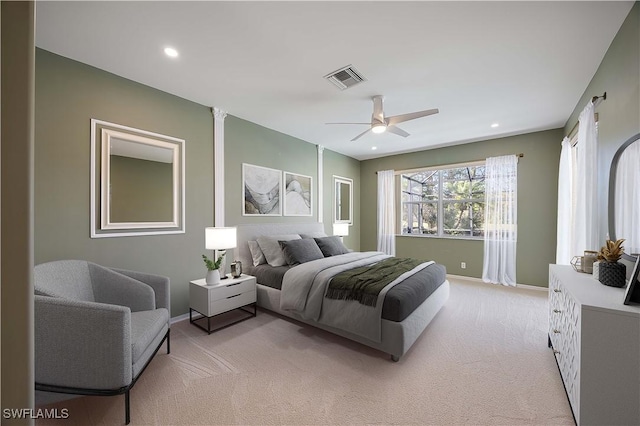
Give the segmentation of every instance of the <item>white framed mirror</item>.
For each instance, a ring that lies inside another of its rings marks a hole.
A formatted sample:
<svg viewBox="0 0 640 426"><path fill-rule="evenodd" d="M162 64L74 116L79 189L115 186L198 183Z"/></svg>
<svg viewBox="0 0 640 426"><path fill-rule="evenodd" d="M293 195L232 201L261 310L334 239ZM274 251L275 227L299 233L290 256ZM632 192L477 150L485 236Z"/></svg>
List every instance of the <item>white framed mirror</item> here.
<svg viewBox="0 0 640 426"><path fill-rule="evenodd" d="M91 119L91 238L185 233L185 154L185 140L95 119Z"/></svg>
<svg viewBox="0 0 640 426"><path fill-rule="evenodd" d="M344 223L353 224L353 180L349 178L333 175L334 187L334 223Z"/></svg>

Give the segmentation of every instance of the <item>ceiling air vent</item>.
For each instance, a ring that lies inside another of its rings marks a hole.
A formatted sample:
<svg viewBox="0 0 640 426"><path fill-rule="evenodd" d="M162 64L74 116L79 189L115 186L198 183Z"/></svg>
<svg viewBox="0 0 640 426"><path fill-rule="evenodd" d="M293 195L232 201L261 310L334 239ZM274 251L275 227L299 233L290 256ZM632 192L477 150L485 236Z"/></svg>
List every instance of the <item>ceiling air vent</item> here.
<svg viewBox="0 0 640 426"><path fill-rule="evenodd" d="M324 76L324 78L328 80L338 87L339 89L344 90L366 80L353 66L349 65Z"/></svg>

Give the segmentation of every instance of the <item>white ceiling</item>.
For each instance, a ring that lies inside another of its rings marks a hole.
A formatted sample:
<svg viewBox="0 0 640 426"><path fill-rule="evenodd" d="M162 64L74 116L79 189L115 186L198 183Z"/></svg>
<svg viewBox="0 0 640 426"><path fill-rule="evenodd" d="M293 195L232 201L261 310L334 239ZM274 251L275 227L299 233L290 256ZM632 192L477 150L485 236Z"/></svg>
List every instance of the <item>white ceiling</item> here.
<svg viewBox="0 0 640 426"><path fill-rule="evenodd" d="M213 106L250 121L358 159L365 159L564 126L634 2L601 1L533 2L324 1L320 2L57 2L37 2L36 46L208 106ZM368 134L354 143L349 140L367 128L359 125L327 126L326 122L370 122L372 107L371 96L384 95L386 116L439 107L441 113L399 125L412 135L404 138L391 134ZM368 80L343 92L324 79L324 75L351 64ZM165 46L176 47L179 58L171 59L162 53Z"/></svg>

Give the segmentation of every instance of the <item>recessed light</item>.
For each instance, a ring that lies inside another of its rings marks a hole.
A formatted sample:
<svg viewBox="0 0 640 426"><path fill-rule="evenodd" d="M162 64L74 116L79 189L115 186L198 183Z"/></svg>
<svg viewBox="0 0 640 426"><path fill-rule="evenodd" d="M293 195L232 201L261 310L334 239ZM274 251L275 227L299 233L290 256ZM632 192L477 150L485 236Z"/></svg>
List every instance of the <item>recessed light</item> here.
<svg viewBox="0 0 640 426"><path fill-rule="evenodd" d="M371 150L377 150L377 148L378 147L375 146L371 147Z"/></svg>
<svg viewBox="0 0 640 426"><path fill-rule="evenodd" d="M499 127L499 123L492 123L491 126L491 128L495 128Z"/></svg>
<svg viewBox="0 0 640 426"><path fill-rule="evenodd" d="M167 47L165 48L164 49L164 53L168 56L174 58L178 56L178 51L175 49L171 47Z"/></svg>

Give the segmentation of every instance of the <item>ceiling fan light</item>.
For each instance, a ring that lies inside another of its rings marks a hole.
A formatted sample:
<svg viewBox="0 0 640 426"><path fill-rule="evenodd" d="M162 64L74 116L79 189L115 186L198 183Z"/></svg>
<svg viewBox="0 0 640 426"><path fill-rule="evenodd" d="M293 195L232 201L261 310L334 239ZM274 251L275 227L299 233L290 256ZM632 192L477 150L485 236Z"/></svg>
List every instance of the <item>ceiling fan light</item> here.
<svg viewBox="0 0 640 426"><path fill-rule="evenodd" d="M377 134L384 133L386 130L386 125L382 123L378 123L373 125L371 130L372 132Z"/></svg>

